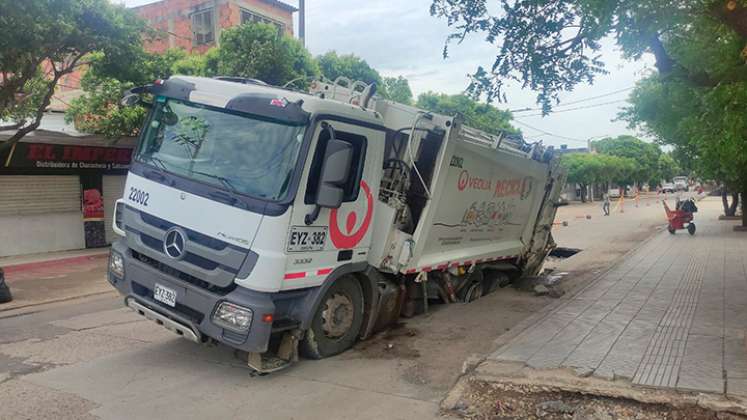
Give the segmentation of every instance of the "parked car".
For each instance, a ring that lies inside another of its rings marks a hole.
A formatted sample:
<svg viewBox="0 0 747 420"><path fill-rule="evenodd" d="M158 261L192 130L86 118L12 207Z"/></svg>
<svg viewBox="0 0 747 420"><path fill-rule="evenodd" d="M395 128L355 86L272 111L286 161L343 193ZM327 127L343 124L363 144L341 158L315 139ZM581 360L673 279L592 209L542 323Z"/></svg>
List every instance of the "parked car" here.
<svg viewBox="0 0 747 420"><path fill-rule="evenodd" d="M618 188L610 188L608 191L608 197L611 199L620 197L620 189Z"/></svg>
<svg viewBox="0 0 747 420"><path fill-rule="evenodd" d="M672 193L676 192L676 187L674 183L666 183L662 184L661 192L666 193Z"/></svg>

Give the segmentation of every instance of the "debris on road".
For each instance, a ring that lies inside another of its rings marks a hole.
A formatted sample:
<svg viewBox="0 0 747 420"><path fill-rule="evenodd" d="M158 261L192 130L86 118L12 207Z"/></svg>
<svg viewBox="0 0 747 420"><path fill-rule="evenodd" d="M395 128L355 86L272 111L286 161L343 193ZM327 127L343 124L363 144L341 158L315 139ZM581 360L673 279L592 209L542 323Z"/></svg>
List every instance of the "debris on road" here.
<svg viewBox="0 0 747 420"><path fill-rule="evenodd" d="M536 296L544 296L549 294L550 293L550 289L546 286L542 284L536 284L533 289Z"/></svg>
<svg viewBox="0 0 747 420"><path fill-rule="evenodd" d="M674 419L681 420L720 419L724 418L735 419L747 419L747 417L727 412L716 412L688 403L669 404L657 403L643 403L629 399L610 397L556 390L550 387L504 383L490 383L474 379L469 381L461 396L451 408L447 408L450 414L466 419L544 419L595 420L629 419L642 420Z"/></svg>

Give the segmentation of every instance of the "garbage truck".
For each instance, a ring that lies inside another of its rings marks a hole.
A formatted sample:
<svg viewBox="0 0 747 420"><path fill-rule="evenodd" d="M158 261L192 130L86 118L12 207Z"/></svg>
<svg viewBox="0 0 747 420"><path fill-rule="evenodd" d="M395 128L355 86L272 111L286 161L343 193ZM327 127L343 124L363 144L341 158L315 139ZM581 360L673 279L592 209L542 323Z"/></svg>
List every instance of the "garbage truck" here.
<svg viewBox="0 0 747 420"><path fill-rule="evenodd" d="M107 279L124 297L124 304L139 314L195 343L221 343L239 350L255 372L272 372L298 360L299 354L315 359L336 355L399 319L427 311L433 303L472 302L523 275L535 275L554 246L551 229L564 176L551 147L527 143L516 133L489 134L465 125L460 119L378 98L375 86L346 80L312 82L304 92L271 86L257 80L228 77L212 78L176 76L131 90L122 100L123 105L143 104L150 108L127 178L124 196L116 203L113 226L121 239L112 244Z"/></svg>

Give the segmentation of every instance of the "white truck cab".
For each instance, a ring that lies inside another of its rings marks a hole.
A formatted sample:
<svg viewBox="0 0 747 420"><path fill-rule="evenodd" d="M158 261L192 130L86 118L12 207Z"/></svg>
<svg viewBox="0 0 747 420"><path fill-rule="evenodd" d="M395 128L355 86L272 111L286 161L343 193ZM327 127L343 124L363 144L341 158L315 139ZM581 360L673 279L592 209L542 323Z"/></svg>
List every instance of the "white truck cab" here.
<svg viewBox="0 0 747 420"><path fill-rule="evenodd" d="M257 81L176 76L138 90L155 98L133 159L123 199L119 201L113 226L124 238L112 245L108 279L125 297L125 304L144 316L195 342L216 341L247 352L250 367L268 373L296 359L299 345L307 357L320 358L337 354L403 315L410 316L426 308L429 300L468 301L488 292L510 277L536 272L553 244L549 232L563 180L551 151L507 136L492 136L464 126L452 118L375 98L375 86L313 82L310 94L267 86Z"/></svg>

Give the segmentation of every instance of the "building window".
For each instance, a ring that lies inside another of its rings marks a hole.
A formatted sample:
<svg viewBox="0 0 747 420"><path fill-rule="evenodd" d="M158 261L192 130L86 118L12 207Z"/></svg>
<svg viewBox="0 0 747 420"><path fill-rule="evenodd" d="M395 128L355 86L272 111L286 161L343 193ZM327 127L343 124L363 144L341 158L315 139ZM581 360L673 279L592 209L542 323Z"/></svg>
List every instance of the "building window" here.
<svg viewBox="0 0 747 420"><path fill-rule="evenodd" d="M212 9L209 9L197 12L192 15L192 29L194 38L193 38L195 45L201 45L213 43L215 39L214 14Z"/></svg>
<svg viewBox="0 0 747 420"><path fill-rule="evenodd" d="M261 23L268 24L276 26L280 34L284 33L285 29L285 25L279 22L256 13L245 9L241 9L241 24L250 23Z"/></svg>

